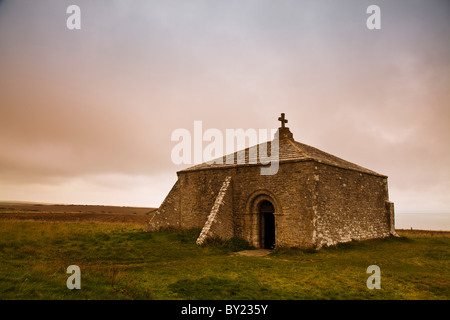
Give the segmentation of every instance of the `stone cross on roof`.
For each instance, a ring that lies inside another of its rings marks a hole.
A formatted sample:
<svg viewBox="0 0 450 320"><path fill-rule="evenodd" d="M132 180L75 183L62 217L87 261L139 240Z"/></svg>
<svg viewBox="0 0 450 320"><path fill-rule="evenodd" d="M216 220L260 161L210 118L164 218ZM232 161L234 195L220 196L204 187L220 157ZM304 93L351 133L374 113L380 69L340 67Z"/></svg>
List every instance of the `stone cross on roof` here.
<svg viewBox="0 0 450 320"><path fill-rule="evenodd" d="M285 128L285 123L288 123L288 121L289 120L285 119L285 113L281 113L281 117L277 118L279 119L277 120L281 122L281 127L284 128Z"/></svg>

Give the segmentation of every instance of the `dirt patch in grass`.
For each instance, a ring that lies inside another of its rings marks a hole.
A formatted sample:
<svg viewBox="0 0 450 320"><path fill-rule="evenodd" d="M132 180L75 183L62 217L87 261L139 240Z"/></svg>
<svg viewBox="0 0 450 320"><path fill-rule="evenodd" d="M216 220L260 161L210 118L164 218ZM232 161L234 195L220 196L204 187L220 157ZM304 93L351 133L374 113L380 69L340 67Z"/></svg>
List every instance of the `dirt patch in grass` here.
<svg viewBox="0 0 450 320"><path fill-rule="evenodd" d="M259 249L257 250L247 250L236 252L233 253L233 254L242 256L261 257L266 256L273 252L273 250L263 249Z"/></svg>

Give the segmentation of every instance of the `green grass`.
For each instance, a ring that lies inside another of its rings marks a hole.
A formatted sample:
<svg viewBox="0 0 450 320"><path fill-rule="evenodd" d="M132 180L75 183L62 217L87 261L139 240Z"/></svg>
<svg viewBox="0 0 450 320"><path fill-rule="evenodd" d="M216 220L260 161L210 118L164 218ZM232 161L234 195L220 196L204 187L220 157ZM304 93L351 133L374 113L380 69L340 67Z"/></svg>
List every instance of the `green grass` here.
<svg viewBox="0 0 450 320"><path fill-rule="evenodd" d="M149 233L143 232L142 227L123 224L38 222L28 221L0 221L0 299L338 299L450 299L449 252L450 238L422 236L353 242L319 250L280 249L265 257L234 256L233 252L240 248L246 248L245 244L236 239L226 243L216 241L201 247L194 245L200 230L189 230L179 233L169 231ZM73 264L81 267L81 290L69 290L66 286L66 268ZM374 264L381 268L381 290L370 290L366 288L367 267Z"/></svg>

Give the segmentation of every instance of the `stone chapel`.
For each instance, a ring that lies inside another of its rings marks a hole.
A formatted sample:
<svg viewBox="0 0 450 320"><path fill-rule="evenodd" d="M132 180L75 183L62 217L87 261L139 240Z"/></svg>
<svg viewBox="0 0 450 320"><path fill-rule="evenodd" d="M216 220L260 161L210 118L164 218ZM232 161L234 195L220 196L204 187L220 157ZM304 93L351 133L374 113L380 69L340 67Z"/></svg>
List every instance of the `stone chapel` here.
<svg viewBox="0 0 450 320"><path fill-rule="evenodd" d="M207 162L177 172L178 179L165 199L148 224L147 232L169 227L183 229L198 228L202 230L196 244L201 244L209 237L219 237L225 240L235 237L244 239L257 248L271 249L278 247L319 248L325 245L333 245L343 242L385 237L396 235L394 225L394 204L389 201L387 176L372 171L307 145L294 140L293 135L285 125L287 121L283 113L279 119L281 126L275 135L278 142L278 172L272 175L261 175L261 167L265 165L259 161L241 163L237 161L237 151L233 156L235 161L231 163L224 160L220 164ZM258 149L270 150L273 140L254 146ZM245 150L245 159L249 160L249 147Z"/></svg>

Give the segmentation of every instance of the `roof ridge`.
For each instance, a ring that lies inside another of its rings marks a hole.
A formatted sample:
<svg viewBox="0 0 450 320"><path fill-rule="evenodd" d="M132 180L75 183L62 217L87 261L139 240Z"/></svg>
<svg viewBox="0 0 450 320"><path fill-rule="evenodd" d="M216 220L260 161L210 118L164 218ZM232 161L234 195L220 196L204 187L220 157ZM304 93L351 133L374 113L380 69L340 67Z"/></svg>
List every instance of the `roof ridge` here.
<svg viewBox="0 0 450 320"><path fill-rule="evenodd" d="M314 156L307 152L304 153L313 160L315 160L325 164L331 165L364 172L384 176L374 171L361 166L334 155L321 150L315 147L296 141L294 140L295 144L299 144L307 147L312 149L320 155ZM330 159L321 159L320 154L325 156ZM299 146L296 147L300 148Z"/></svg>
<svg viewBox="0 0 450 320"><path fill-rule="evenodd" d="M290 144L292 144L293 147L303 155L309 158L310 158L310 156L300 148L298 147L300 146L296 145L297 142L295 140L287 139Z"/></svg>
<svg viewBox="0 0 450 320"><path fill-rule="evenodd" d="M309 145L296 141L291 137L285 136L279 140L279 149L278 147L279 156L276 161L281 162L304 161L315 161L324 164L342 168L380 176L385 176L376 172L331 154ZM273 140L269 140L222 156L184 169L178 172L184 172L208 169L229 168L237 166L262 165L260 151L261 146L265 144L266 153L272 150L272 146ZM238 163L238 156L240 152L244 152L244 163ZM256 154L251 154L250 150L253 148L256 149ZM226 161L231 157L233 160L230 164Z"/></svg>

